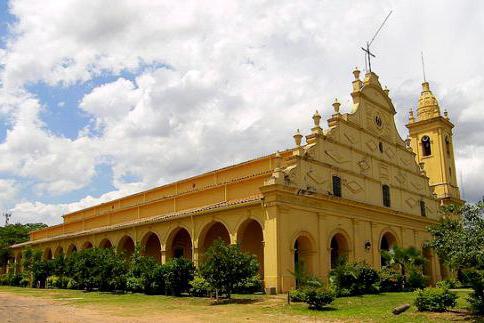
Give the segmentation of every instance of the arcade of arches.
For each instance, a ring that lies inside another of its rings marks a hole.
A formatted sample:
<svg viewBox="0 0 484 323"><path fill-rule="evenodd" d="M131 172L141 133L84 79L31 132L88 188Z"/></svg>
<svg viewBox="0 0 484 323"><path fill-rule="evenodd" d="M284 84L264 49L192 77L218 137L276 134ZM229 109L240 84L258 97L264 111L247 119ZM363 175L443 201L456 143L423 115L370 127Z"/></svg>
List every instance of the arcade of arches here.
<svg viewBox="0 0 484 323"><path fill-rule="evenodd" d="M143 254L163 263L173 258L184 257L193 260L197 266L203 259L204 252L217 238L232 244L238 243L241 249L256 256L260 264L260 273L267 291L284 292L296 286L293 271L301 269L324 279L342 257L352 261L363 261L376 268L382 267L381 253L395 245L406 248L413 246L423 251L428 261L425 272L434 283L445 274L436 255L423 247L431 237L426 227L439 221L439 205L452 201L460 201L456 181L439 178L450 166L456 174L453 158L452 124L447 117L438 116L437 101L426 84L419 100L419 110L416 117L412 115L408 126L410 130L410 147L398 132L394 119L397 112L387 90L383 89L376 74L370 71L361 79L359 70L354 70L351 86L352 105L346 108L352 113L341 113L338 100L333 103L334 114L327 120L329 127L323 129L319 112L312 116L311 132L305 136L296 131L294 145L286 150L219 169L63 215L62 223L30 233L30 241L13 246L14 254L11 261L19 262L24 247L41 249L45 260L91 248L112 248L129 258L138 248ZM420 138L425 135L430 138L433 154L421 160ZM439 153L441 138L434 133L433 123L447 137L447 154ZM430 110L433 119L424 120Z"/></svg>

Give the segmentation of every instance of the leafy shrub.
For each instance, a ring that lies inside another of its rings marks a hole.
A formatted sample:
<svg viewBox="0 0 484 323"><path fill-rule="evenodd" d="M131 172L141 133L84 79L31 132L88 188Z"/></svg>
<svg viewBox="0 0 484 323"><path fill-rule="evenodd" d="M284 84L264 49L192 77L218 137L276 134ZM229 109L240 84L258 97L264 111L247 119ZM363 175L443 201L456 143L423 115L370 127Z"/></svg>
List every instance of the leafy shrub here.
<svg viewBox="0 0 484 323"><path fill-rule="evenodd" d="M126 291L136 293L143 292L143 281L141 277L128 276L126 280Z"/></svg>
<svg viewBox="0 0 484 323"><path fill-rule="evenodd" d="M67 277L52 275L53 276L49 276L46 281L46 287L49 288L60 288L58 289L66 288L69 281L69 278Z"/></svg>
<svg viewBox="0 0 484 323"><path fill-rule="evenodd" d="M425 288L424 290L420 289L416 291L417 296L415 300L415 305L419 311L425 311L442 312L446 310L447 308L456 306L457 295L445 288Z"/></svg>
<svg viewBox="0 0 484 323"><path fill-rule="evenodd" d="M126 261L120 256L115 254L113 249L90 248L72 254L67 260L65 266L67 275L73 278L78 284L79 288L90 290L97 288L104 291L123 290L126 288L126 279L128 268Z"/></svg>
<svg viewBox="0 0 484 323"><path fill-rule="evenodd" d="M207 281L214 290L218 290L226 294L229 299L234 287L234 286L248 278L252 277L257 273L259 266L255 256L242 252L238 245L228 245L222 240L218 238L206 252L200 269L200 273Z"/></svg>
<svg viewBox="0 0 484 323"><path fill-rule="evenodd" d="M152 257L146 257L141 255L139 246L135 251L135 254L131 257L130 264L130 268L128 276L130 287L128 290L134 292L143 292L147 294L164 294L165 292L164 271L159 263ZM141 284L141 288L135 285L139 283Z"/></svg>
<svg viewBox="0 0 484 323"><path fill-rule="evenodd" d="M308 288L304 290L305 300L308 304L310 309L317 309L317 310L321 309L325 306L333 302L335 298L335 294L331 291L323 288Z"/></svg>
<svg viewBox="0 0 484 323"><path fill-rule="evenodd" d="M1 275L0 276L0 286L7 285L9 284L9 280L7 274L3 274Z"/></svg>
<svg viewBox="0 0 484 323"><path fill-rule="evenodd" d="M53 276L49 276L46 281L46 287L49 288L62 288L61 284L59 281L60 281L60 277L56 276L57 275L51 275Z"/></svg>
<svg viewBox="0 0 484 323"><path fill-rule="evenodd" d="M19 286L23 287L27 287L30 286L31 282L30 279L31 278L26 275L22 275L22 278L19 283Z"/></svg>
<svg viewBox="0 0 484 323"><path fill-rule="evenodd" d="M165 271L164 273L165 283L166 289L172 293L172 295L179 295L190 290L190 286L189 282L193 279L195 272L195 267L193 264L193 262L185 258L177 258L169 260L163 267Z"/></svg>
<svg viewBox="0 0 484 323"><path fill-rule="evenodd" d="M234 286L234 293L247 294L252 294L258 292L262 292L263 290L263 283L260 277L259 273L250 277L242 280L235 285Z"/></svg>
<svg viewBox="0 0 484 323"><path fill-rule="evenodd" d="M379 283L380 279L377 271L365 263L340 263L336 268L331 271L330 278L331 283L335 289L338 297L345 296L378 293L379 291Z"/></svg>
<svg viewBox="0 0 484 323"><path fill-rule="evenodd" d="M302 289L297 289L289 291L289 296L291 301L294 302L305 302L306 300L306 295L304 290Z"/></svg>
<svg viewBox="0 0 484 323"><path fill-rule="evenodd" d="M190 294L193 296L200 297L204 297L209 295L211 291L211 288L209 283L202 277L198 275L196 275L192 281L190 281L191 288L190 289Z"/></svg>
<svg viewBox="0 0 484 323"><path fill-rule="evenodd" d="M409 290L422 289L426 287L428 283L428 279L421 273L415 270L413 270L408 274L407 281L407 285L404 287Z"/></svg>
<svg viewBox="0 0 484 323"><path fill-rule="evenodd" d="M403 281L403 276L398 272L386 267L383 267L379 273L380 277L380 291L385 292L398 292L402 291Z"/></svg>
<svg viewBox="0 0 484 323"><path fill-rule="evenodd" d="M79 288L79 284L72 278L67 278L66 288L69 289L77 289Z"/></svg>
<svg viewBox="0 0 484 323"><path fill-rule="evenodd" d="M459 288L460 286L460 282L455 279L447 279L437 282L436 285L437 287L451 289Z"/></svg>

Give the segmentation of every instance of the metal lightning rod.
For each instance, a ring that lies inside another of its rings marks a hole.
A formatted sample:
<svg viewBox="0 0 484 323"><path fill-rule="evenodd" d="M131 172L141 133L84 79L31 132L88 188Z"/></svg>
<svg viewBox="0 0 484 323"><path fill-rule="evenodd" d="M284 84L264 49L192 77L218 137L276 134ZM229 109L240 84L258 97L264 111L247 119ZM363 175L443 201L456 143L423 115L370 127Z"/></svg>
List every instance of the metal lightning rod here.
<svg viewBox="0 0 484 323"><path fill-rule="evenodd" d="M367 71L371 72L371 57L376 57L372 52L371 54L370 47L371 45L374 41L381 30L392 13L392 10L391 10L382 23L375 33L371 40L372 41L367 42L366 44L366 48L362 47L361 48L365 53L365 59L368 63Z"/></svg>

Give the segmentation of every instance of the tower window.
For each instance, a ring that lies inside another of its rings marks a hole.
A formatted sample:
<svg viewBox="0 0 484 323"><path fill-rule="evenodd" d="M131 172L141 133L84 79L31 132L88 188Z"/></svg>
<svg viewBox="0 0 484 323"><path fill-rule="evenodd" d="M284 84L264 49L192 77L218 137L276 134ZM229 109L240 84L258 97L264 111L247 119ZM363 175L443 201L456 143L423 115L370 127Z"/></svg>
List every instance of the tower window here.
<svg viewBox="0 0 484 323"><path fill-rule="evenodd" d="M342 196L341 184L341 180L340 177L336 176L332 176L333 192L334 195L340 197Z"/></svg>
<svg viewBox="0 0 484 323"><path fill-rule="evenodd" d="M445 142L446 152L449 157L450 155L450 142L448 137L445 137Z"/></svg>
<svg viewBox="0 0 484 323"><path fill-rule="evenodd" d="M422 148L423 152L423 156L430 156L431 154L431 145L430 138L427 136L423 136L421 140Z"/></svg>
<svg viewBox="0 0 484 323"><path fill-rule="evenodd" d="M449 177L452 178L452 169L453 168L449 167Z"/></svg>
<svg viewBox="0 0 484 323"><path fill-rule="evenodd" d="M379 142L379 149L382 154L384 150L383 147L383 143L381 142Z"/></svg>
<svg viewBox="0 0 484 323"><path fill-rule="evenodd" d="M425 201L421 200L420 203L420 208L421 216L425 217L426 215L426 208Z"/></svg>
<svg viewBox="0 0 484 323"><path fill-rule="evenodd" d="M391 205L390 191L390 187L387 185L382 185L382 189L383 205L386 207L390 207Z"/></svg>

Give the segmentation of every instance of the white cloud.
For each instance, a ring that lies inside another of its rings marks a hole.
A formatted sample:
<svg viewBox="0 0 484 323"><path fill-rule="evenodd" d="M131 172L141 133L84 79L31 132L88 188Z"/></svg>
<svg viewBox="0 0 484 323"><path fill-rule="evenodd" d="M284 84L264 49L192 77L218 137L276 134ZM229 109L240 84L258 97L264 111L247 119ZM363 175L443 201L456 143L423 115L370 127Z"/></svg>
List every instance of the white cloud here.
<svg viewBox="0 0 484 323"><path fill-rule="evenodd" d="M19 192L19 187L17 182L16 184L16 181L9 179L0 179L0 212L7 209L11 207L16 199Z"/></svg>
<svg viewBox="0 0 484 323"><path fill-rule="evenodd" d="M213 1L208 4L197 2L129 1L32 1L11 1L12 13L18 17L6 49L0 53L0 77L4 92L0 96L0 117L4 114L10 125L6 139L0 146L0 153L9 159L0 159L0 171L33 181L33 189L39 194L53 195L86 188L95 176L95 167L101 163L111 165L113 173L113 184L118 193L133 187L141 189L292 146L291 136L295 128L310 129L312 112L318 108L325 118L331 114L331 101L338 96L346 112L350 106L351 68L364 62L359 46L369 38L390 9L395 12L372 48L377 55L373 65L383 83L388 85L399 112L398 119L401 131L409 106L415 107L420 91L420 51L424 50L432 88L456 124L456 149L459 168L463 173L468 196L473 199L480 198L483 175L467 168L468 151L482 149L484 134L477 121L484 115L481 91L483 81L481 75L483 50L477 30L484 30L482 3L426 2L395 2L391 3L342 1L338 2L307 1L303 2ZM130 70L135 76L133 80L120 77L85 94L78 107L92 118L93 124L81 130L75 139L64 138L51 132L42 122L40 111L51 107L41 107L37 99L24 90L26 84L45 82L54 86L88 82L98 75L116 76L122 70ZM27 210L41 214L58 213L85 205L81 203L49 205L23 201L16 212L27 215ZM476 166L482 158L477 155L471 158Z"/></svg>

